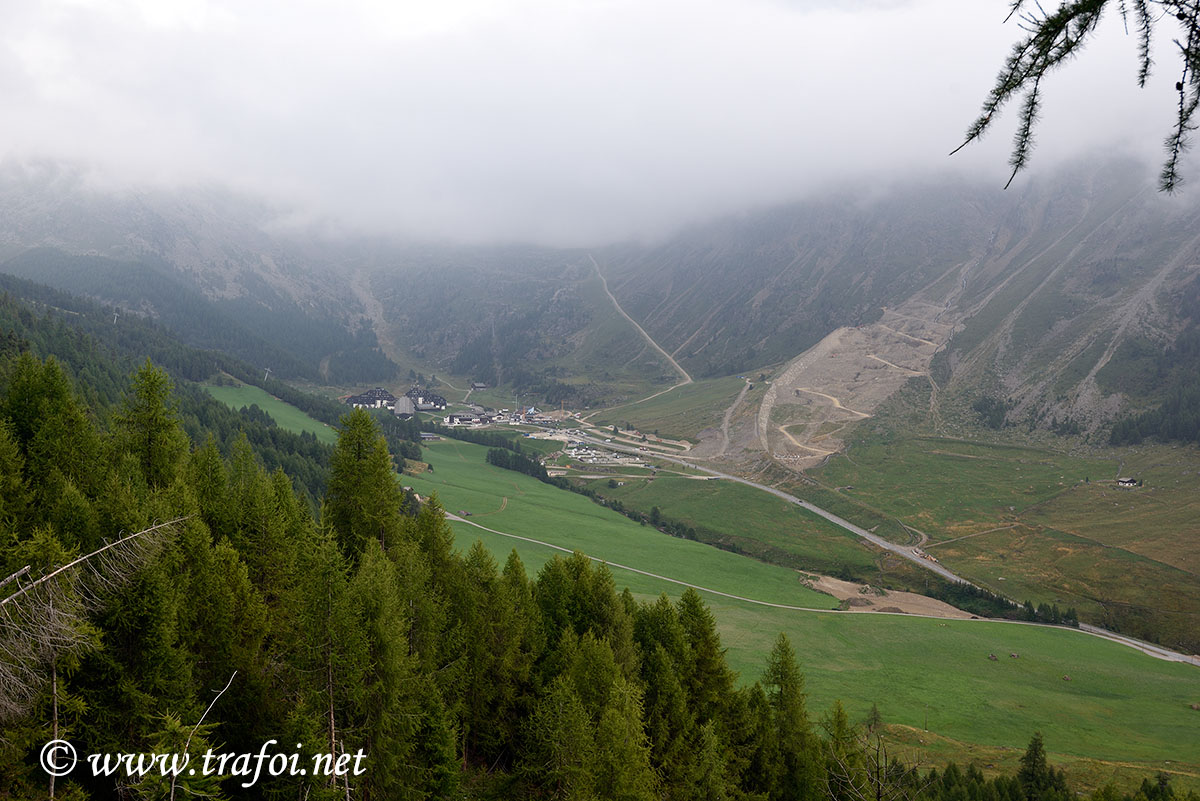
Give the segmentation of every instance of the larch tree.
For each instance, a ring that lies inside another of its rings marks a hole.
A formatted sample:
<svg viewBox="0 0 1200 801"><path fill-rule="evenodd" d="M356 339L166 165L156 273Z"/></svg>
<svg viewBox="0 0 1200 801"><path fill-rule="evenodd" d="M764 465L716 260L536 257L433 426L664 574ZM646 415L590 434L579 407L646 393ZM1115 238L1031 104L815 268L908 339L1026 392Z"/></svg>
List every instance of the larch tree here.
<svg viewBox="0 0 1200 801"><path fill-rule="evenodd" d="M817 745L807 713L804 680L788 638L780 632L768 661L763 682L771 712L778 757L776 794L780 798L796 801L818 798L821 793L818 784L819 768L816 757Z"/></svg>
<svg viewBox="0 0 1200 801"><path fill-rule="evenodd" d="M1158 182L1162 191L1172 193L1183 183L1179 165L1196 127L1195 116L1200 103L1200 5L1193 0L1061 0L1056 9L1048 10L1039 3L1026 0L1011 0L1008 20L1016 19L1024 35L1015 43L979 113L967 131L965 141L954 152L985 135L1009 101L1020 98L1018 123L1010 158L1011 174L1009 180L1028 165L1034 142L1034 132L1041 110L1043 83L1049 75L1077 55L1093 39L1105 12L1120 14L1126 26L1136 29L1138 55L1137 84L1144 87L1151 75L1154 34L1163 27L1174 26L1173 47L1178 57L1175 90L1177 96L1174 125L1165 140L1166 156Z"/></svg>
<svg viewBox="0 0 1200 801"><path fill-rule="evenodd" d="M352 560L356 560L370 538L387 548L394 544L402 531L403 497L395 477L395 472L386 442L376 422L365 410L357 408L340 420L342 425L330 465L330 477L325 501L324 518L332 527L343 550Z"/></svg>
<svg viewBox="0 0 1200 801"><path fill-rule="evenodd" d="M678 605L680 622L683 627L690 648L691 656L685 680L685 686L690 695L692 708L696 711L698 722L714 721L728 705L733 694L734 675L725 662L725 653L722 647L714 616L695 589L689 588L681 595Z"/></svg>
<svg viewBox="0 0 1200 801"><path fill-rule="evenodd" d="M115 418L117 440L124 449L135 456L147 483L153 489L163 488L171 483L188 449L188 441L178 422L175 402L171 396L173 385L167 373L147 360L134 376L121 408Z"/></svg>
<svg viewBox="0 0 1200 801"><path fill-rule="evenodd" d="M634 684L618 676L611 689L608 700L596 726L595 745L594 779L597 792L600 796L615 801L651 801L658 797L658 779L650 764L650 748L642 722L642 702L641 693Z"/></svg>

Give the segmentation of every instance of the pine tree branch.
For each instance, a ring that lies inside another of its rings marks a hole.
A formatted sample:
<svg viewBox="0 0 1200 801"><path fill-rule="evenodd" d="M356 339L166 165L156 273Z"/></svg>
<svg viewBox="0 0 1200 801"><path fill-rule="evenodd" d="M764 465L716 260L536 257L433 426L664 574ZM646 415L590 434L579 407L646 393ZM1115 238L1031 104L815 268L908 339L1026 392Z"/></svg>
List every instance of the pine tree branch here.
<svg viewBox="0 0 1200 801"><path fill-rule="evenodd" d="M112 549L134 540L144 535L175 524L187 519L186 515L129 535L105 545L60 567L32 582L4 599L0 599L0 607L3 607L28 592L52 580L57 576L72 568L84 563Z"/></svg>

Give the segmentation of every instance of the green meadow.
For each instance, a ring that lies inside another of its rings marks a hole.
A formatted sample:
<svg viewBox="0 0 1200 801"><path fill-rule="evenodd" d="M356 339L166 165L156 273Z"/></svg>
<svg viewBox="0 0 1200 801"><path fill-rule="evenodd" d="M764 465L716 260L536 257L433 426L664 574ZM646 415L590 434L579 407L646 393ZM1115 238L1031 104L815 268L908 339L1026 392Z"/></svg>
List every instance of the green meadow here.
<svg viewBox="0 0 1200 801"><path fill-rule="evenodd" d="M435 470L417 477L406 476L404 481L423 496L436 492L445 509L454 514L470 513L470 521L493 529L543 541L570 550L580 550L600 559L630 566L722 592L744 595L746 587L755 587L755 599L773 603L828 609L838 605L832 597L805 588L794 570L758 562L692 541L672 538L648 526L642 526L581 496L543 483L522 474L496 468L485 463L486 447L445 439L426 448L425 457Z"/></svg>
<svg viewBox="0 0 1200 801"><path fill-rule="evenodd" d="M297 433L309 432L315 435L318 440L327 444L335 444L337 436L335 429L312 418L302 411L274 397L259 387L243 384L236 386L221 386L205 383L204 387L215 399L236 409L246 406L256 405L271 416L280 428Z"/></svg>
<svg viewBox="0 0 1200 801"><path fill-rule="evenodd" d="M918 535L899 529L898 520L930 537L923 547L965 578L1012 598L1076 608L1083 618L1190 653L1200 650L1196 621L1200 610L1200 524L1196 515L1200 510L1200 459L1195 448L1146 447L1101 458L1085 458L1046 449L931 437L889 438L863 436L847 454L831 459L827 466L810 474L825 486L818 490L794 486L796 492L864 527L879 523L879 533L901 542ZM1118 472L1143 480L1143 486L1126 490L1114 486Z"/></svg>
<svg viewBox="0 0 1200 801"><path fill-rule="evenodd" d="M840 698L854 719L861 719L875 702L887 723L919 728L962 743L1021 749L1035 730L1043 731L1050 750L1064 758L1125 762L1197 773L1200 714L1188 705L1200 702L1200 668L1153 659L1128 648L1072 630L983 621L950 621L902 616L791 610L755 604L711 593L702 593L715 612L731 664L747 682L756 679L776 634L787 631L803 663L812 710L817 714ZM426 450L435 472L410 481L422 495L435 490L449 511L471 511L470 521L503 532L585 552L589 556L755 600L796 605L833 607L833 599L803 589L788 570L655 532L576 495L483 463L484 448L446 440ZM480 539L500 560L515 547L531 574L561 550L487 532L467 523L453 523L460 548ZM682 586L612 566L617 583L643 598L680 595Z"/></svg>
<svg viewBox="0 0 1200 801"><path fill-rule="evenodd" d="M690 478L685 476L660 474L656 478L626 479L621 487L610 487L605 479L593 480L588 486L599 493L646 513L656 506L668 518L730 536L761 542L785 554L795 556L803 567L820 572L839 572L842 567L852 568L857 576L875 571L875 555L852 534L820 517L784 500L738 482Z"/></svg>
<svg viewBox="0 0 1200 801"><path fill-rule="evenodd" d="M719 428L725 411L735 400L745 384L744 380L736 376L704 380L678 387L649 400L620 405L599 412L593 420L596 424L624 426L627 421L643 432L657 432L664 437L694 440L699 432L706 428Z"/></svg>
<svg viewBox="0 0 1200 801"><path fill-rule="evenodd" d="M982 532L1014 517L1018 513L1068 492L1075 484L1114 478L1119 463L1115 460L1080 458L1045 450L950 439L920 437L882 442L857 442L852 451L852 459L842 456L830 460L827 466L813 473L825 486L838 489L849 501L862 501L927 533L932 542Z"/></svg>

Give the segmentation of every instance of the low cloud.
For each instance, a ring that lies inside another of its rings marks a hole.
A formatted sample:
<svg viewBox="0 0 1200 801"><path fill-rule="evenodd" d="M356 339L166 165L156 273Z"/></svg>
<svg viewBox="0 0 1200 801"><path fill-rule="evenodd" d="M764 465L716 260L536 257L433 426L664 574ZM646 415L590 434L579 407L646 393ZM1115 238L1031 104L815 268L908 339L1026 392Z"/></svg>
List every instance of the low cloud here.
<svg viewBox="0 0 1200 801"><path fill-rule="evenodd" d="M343 5L142 0L117 4L73 1L10 5L0 13L0 89L7 103L0 153L9 158L52 157L87 163L111 178L164 185L217 183L283 200L306 213L331 216L369 232L478 241L504 239L570 245L655 236L698 218L790 199L831 186L880 183L938 174L982 175L1002 186L1013 110L990 139L949 159L1019 30L1003 23L1007 1L926 0L837 3L774 0L600 1L524 0L449 4L358 2ZM1135 88L1135 43L1115 18L1096 45L1049 83L1034 170L1095 150L1125 149L1155 159L1171 122L1174 63L1164 46L1158 79L1146 91Z"/></svg>

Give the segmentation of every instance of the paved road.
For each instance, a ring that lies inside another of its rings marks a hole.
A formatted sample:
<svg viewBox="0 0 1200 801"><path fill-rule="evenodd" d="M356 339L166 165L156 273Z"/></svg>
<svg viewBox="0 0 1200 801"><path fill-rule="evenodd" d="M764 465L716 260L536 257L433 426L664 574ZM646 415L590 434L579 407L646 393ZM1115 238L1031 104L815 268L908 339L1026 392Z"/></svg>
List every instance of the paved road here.
<svg viewBox="0 0 1200 801"><path fill-rule="evenodd" d="M1079 629L1084 632L1130 646L1147 654L1168 661L1182 662L1194 665L1200 666L1200 656L1192 655L1187 655L1159 646L1141 641L1131 637L1124 636L1090 624L1080 623Z"/></svg>
<svg viewBox="0 0 1200 801"><path fill-rule="evenodd" d="M583 440L604 448L655 458L689 467L719 478L744 484L769 493L826 519L838 526L875 545L952 581L969 584L970 582L941 565L913 554L911 546L902 546L891 542L809 502L771 486L699 465L694 462L664 455L658 452L649 454L630 447L621 446L583 435Z"/></svg>
<svg viewBox="0 0 1200 801"><path fill-rule="evenodd" d="M818 515L884 550L891 552L949 580L973 586L977 586L941 565L914 555L911 548L892 543L838 516L797 497L776 488L696 464L692 462L654 452L649 456L692 468L719 478L744 484L769 493ZM1200 657L1181 653L1088 624L1080 623L1079 631L1114 641L1160 659L1200 666ZM644 456L649 455L637 449L604 442L585 435L581 439L604 448ZM1035 626L1044 624L1028 623ZM1022 621L1004 621L1017 623Z"/></svg>

